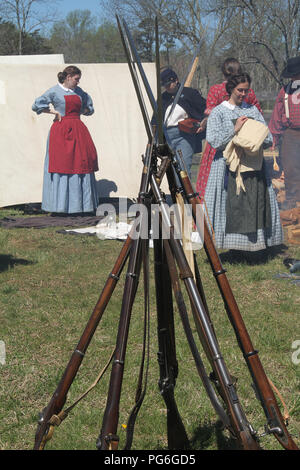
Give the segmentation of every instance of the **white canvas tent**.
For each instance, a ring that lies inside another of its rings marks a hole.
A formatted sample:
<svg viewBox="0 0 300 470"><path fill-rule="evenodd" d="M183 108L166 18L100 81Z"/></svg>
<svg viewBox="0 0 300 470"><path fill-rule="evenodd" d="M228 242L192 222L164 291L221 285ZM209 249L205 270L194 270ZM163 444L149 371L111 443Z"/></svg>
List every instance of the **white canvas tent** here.
<svg viewBox="0 0 300 470"><path fill-rule="evenodd" d="M0 181L0 207L20 204L41 202L42 191L43 169L47 136L54 116L46 114L36 115L31 109L34 100L50 87L57 83L57 73L67 65L53 64L0 64L0 109L2 118L0 133L0 160L1 164ZM80 64L79 68L83 71L80 86L92 96L96 113L90 117L81 116L90 131L98 152L99 171L96 176L101 197L123 197L131 199L137 198L142 169L141 157L146 148L147 137L136 95L127 64ZM155 64L148 63L143 65L155 97ZM152 114L148 100L145 99L149 114Z"/></svg>
<svg viewBox="0 0 300 470"><path fill-rule="evenodd" d="M44 55L40 55L18 55L0 56L0 64L20 64L18 65L25 64L64 64L64 54L50 54Z"/></svg>

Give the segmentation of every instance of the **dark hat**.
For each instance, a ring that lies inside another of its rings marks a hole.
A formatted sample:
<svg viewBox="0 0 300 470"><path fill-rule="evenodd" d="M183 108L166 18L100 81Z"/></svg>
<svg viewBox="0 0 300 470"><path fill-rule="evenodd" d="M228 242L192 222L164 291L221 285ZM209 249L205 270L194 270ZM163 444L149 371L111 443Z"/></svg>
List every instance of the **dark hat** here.
<svg viewBox="0 0 300 470"><path fill-rule="evenodd" d="M176 74L172 69L168 68L161 72L160 79L161 77L161 84L162 86L166 86L172 82L176 81L178 78Z"/></svg>
<svg viewBox="0 0 300 470"><path fill-rule="evenodd" d="M289 78L294 76L300 74L300 56L289 58L284 69L281 75L284 78Z"/></svg>

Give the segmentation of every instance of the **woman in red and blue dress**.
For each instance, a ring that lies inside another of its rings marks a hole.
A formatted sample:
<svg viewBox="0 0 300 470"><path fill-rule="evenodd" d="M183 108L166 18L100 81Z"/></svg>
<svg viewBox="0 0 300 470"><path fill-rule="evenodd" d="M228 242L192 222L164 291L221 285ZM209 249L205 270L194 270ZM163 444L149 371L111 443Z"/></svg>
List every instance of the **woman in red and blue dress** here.
<svg viewBox="0 0 300 470"><path fill-rule="evenodd" d="M205 113L208 117L213 109L224 101L229 101L229 95L226 90L226 83L231 76L242 73L241 65L235 58L227 58L222 65L222 71L225 81L219 84L213 85L209 90L206 100L206 108ZM200 165L196 185L196 189L201 201L203 200L208 179L212 162L214 158L216 151L209 143L206 143L205 149L204 149ZM255 105L262 114L262 110L253 90L250 88L246 97L245 102L251 105Z"/></svg>
<svg viewBox="0 0 300 470"><path fill-rule="evenodd" d="M58 74L58 84L48 90L34 102L32 108L38 115L42 113L54 114L55 118L48 135L44 171L42 210L53 213L78 214L94 212L98 204L98 197L94 172L98 170L97 152L90 134L86 126L80 119L80 115L90 115L94 113L92 98L78 86L81 76L81 72L76 66L67 66L64 71Z"/></svg>

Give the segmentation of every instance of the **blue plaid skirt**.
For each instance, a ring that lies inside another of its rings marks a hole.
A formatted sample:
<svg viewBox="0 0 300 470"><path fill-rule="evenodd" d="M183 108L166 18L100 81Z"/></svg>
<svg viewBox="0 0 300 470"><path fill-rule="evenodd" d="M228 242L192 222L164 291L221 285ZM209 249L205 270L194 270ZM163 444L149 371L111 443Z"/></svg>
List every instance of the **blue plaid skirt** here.
<svg viewBox="0 0 300 470"><path fill-rule="evenodd" d="M98 207L98 197L95 177L94 173L84 174L69 174L49 173L48 170L49 163L48 142L47 144L47 150L44 167L43 193L42 200L42 209L47 212L64 213L77 213L92 212Z"/></svg>
<svg viewBox="0 0 300 470"><path fill-rule="evenodd" d="M216 247L220 249L229 249L249 251L258 251L270 246L280 245L283 241L283 232L281 224L279 210L274 190L272 186L270 177L266 174L267 185L270 199L272 226L267 229L260 229L253 233L242 234L238 233L225 233L226 221L226 201L227 197L226 182L226 162L221 153L217 152L212 164L205 192L206 209L204 204L205 214L209 219L214 231L215 243Z"/></svg>

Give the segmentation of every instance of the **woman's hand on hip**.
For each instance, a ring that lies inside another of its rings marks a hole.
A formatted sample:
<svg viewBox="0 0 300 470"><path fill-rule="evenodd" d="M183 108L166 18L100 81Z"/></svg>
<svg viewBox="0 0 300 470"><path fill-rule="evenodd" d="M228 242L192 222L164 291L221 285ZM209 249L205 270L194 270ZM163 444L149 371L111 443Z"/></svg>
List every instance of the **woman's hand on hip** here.
<svg viewBox="0 0 300 470"><path fill-rule="evenodd" d="M62 118L61 114L57 111L55 110L54 109L53 113L55 116L53 121L55 122L57 121L61 122Z"/></svg>
<svg viewBox="0 0 300 470"><path fill-rule="evenodd" d="M47 111L45 109L45 112L47 112L51 114L54 114L55 116L53 121L55 122L58 121L60 122L62 119L62 117L59 111L56 110L52 104L51 102L49 105L49 107Z"/></svg>

